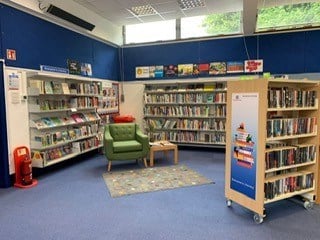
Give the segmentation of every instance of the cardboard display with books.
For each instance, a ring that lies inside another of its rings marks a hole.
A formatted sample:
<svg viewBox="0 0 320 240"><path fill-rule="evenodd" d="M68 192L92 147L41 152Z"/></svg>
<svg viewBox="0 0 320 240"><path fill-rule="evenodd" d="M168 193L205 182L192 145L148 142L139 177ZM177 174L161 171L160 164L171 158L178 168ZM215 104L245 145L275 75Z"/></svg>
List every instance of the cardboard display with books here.
<svg viewBox="0 0 320 240"><path fill-rule="evenodd" d="M282 79L258 79L228 82L227 105L228 110L226 128L226 157L225 194L228 206L235 202L254 212L254 222L262 223L268 209L267 204L290 198L300 198L306 209L310 209L315 202L319 203L319 182L318 178L319 166L319 133L318 129L319 109L318 101L320 90L319 81Z"/></svg>
<svg viewBox="0 0 320 240"><path fill-rule="evenodd" d="M146 130L151 140L158 141L166 140L180 145L184 145L204 147L225 147L225 132L226 110L226 82L221 81L203 82L196 82L160 83L150 84L145 84L144 97L144 118L146 126Z"/></svg>
<svg viewBox="0 0 320 240"><path fill-rule="evenodd" d="M27 83L29 118L29 125L30 147L33 167L37 167L42 168L63 161L92 150L100 148L102 144L101 118L97 111L99 107L99 99L102 94L101 80L81 77L70 77L59 74L47 74L38 73L36 74L30 74L27 79Z"/></svg>

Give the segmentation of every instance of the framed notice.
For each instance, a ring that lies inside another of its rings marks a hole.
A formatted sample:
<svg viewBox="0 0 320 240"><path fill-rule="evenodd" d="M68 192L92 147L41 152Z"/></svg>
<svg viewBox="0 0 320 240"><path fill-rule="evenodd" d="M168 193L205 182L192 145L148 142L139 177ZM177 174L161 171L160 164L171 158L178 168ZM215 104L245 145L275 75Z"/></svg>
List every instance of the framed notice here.
<svg viewBox="0 0 320 240"><path fill-rule="evenodd" d="M258 113L259 93L233 93L232 96L231 130L232 136L232 142L230 151L231 157L231 171L230 188L247 196L255 200L256 190L256 177L257 145L256 143L258 139ZM243 109L250 109L250 114L246 111Z"/></svg>

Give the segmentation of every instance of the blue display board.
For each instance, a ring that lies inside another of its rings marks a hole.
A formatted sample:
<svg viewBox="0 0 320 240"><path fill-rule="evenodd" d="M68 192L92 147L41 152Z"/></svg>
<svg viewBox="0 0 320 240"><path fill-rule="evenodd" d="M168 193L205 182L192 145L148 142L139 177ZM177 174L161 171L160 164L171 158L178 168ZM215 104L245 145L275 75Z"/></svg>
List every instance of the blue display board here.
<svg viewBox="0 0 320 240"><path fill-rule="evenodd" d="M135 80L135 68L139 66L191 64L189 63L197 64L215 62L242 61L253 59L263 59L263 71L273 74L315 73L320 71L320 46L318 43L320 40L320 30L311 31L271 34L247 37L239 37L220 39L203 40L188 42L161 44L148 46L130 47L124 48L125 74L125 80Z"/></svg>

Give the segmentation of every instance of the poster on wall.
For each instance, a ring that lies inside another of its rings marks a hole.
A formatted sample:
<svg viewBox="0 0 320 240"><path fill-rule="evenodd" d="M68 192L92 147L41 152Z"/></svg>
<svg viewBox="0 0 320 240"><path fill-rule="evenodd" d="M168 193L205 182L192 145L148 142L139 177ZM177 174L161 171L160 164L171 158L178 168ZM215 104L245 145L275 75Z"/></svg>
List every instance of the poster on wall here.
<svg viewBox="0 0 320 240"><path fill-rule="evenodd" d="M259 93L233 93L232 96L231 131L232 137L232 142L230 151L231 157L231 171L230 188L247 196L255 200L256 190L256 175L257 151L258 129L258 113ZM245 109L250 109L250 114L243 110Z"/></svg>
<svg viewBox="0 0 320 240"><path fill-rule="evenodd" d="M167 77L177 77L178 73L178 66L176 65L168 65L164 66L164 76Z"/></svg>
<svg viewBox="0 0 320 240"><path fill-rule="evenodd" d="M178 76L181 77L192 76L193 72L193 64L179 64L178 67Z"/></svg>
<svg viewBox="0 0 320 240"><path fill-rule="evenodd" d="M68 59L67 62L68 69L70 74L79 75L81 75L81 67L80 62L76 61L77 60L72 60Z"/></svg>
<svg viewBox="0 0 320 240"><path fill-rule="evenodd" d="M139 66L138 68L137 66L135 70L136 74L136 78L149 78L150 76L150 67L148 66Z"/></svg>
<svg viewBox="0 0 320 240"><path fill-rule="evenodd" d="M232 62L227 62L227 73L240 73L244 72L244 62L240 61L230 61Z"/></svg>
<svg viewBox="0 0 320 240"><path fill-rule="evenodd" d="M257 72L263 72L263 60L246 60L245 63L245 71L246 73Z"/></svg>
<svg viewBox="0 0 320 240"><path fill-rule="evenodd" d="M209 74L212 75L219 75L226 74L227 70L227 67L226 62L211 62L209 68Z"/></svg>
<svg viewBox="0 0 320 240"><path fill-rule="evenodd" d="M92 76L92 68L90 63L81 63L81 75L84 76Z"/></svg>
<svg viewBox="0 0 320 240"><path fill-rule="evenodd" d="M155 67L155 71L154 72L155 78L162 78L163 76L163 70L164 72L163 68L164 69L163 65L156 65Z"/></svg>

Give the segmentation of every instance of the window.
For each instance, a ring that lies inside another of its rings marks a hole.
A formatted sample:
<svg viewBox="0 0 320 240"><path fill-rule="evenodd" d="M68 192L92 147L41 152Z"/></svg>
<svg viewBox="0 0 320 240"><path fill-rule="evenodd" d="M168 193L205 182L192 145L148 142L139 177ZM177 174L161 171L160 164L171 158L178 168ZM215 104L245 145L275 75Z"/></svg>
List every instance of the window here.
<svg viewBox="0 0 320 240"><path fill-rule="evenodd" d="M228 35L237 34L241 33L241 12L230 12L228 13L221 13L208 15L206 16L182 18L181 21L181 38L201 37L223 35Z"/></svg>
<svg viewBox="0 0 320 240"><path fill-rule="evenodd" d="M320 26L320 2L307 2L309 3L304 3L289 5L263 7L259 9L258 14L256 31L259 32L274 30L283 30L287 29L300 28Z"/></svg>
<svg viewBox="0 0 320 240"><path fill-rule="evenodd" d="M171 20L167 21L161 21L157 22L145 23L130 25L125 26L125 44L137 43L152 42L158 41L175 40L176 38L176 29L175 20Z"/></svg>

